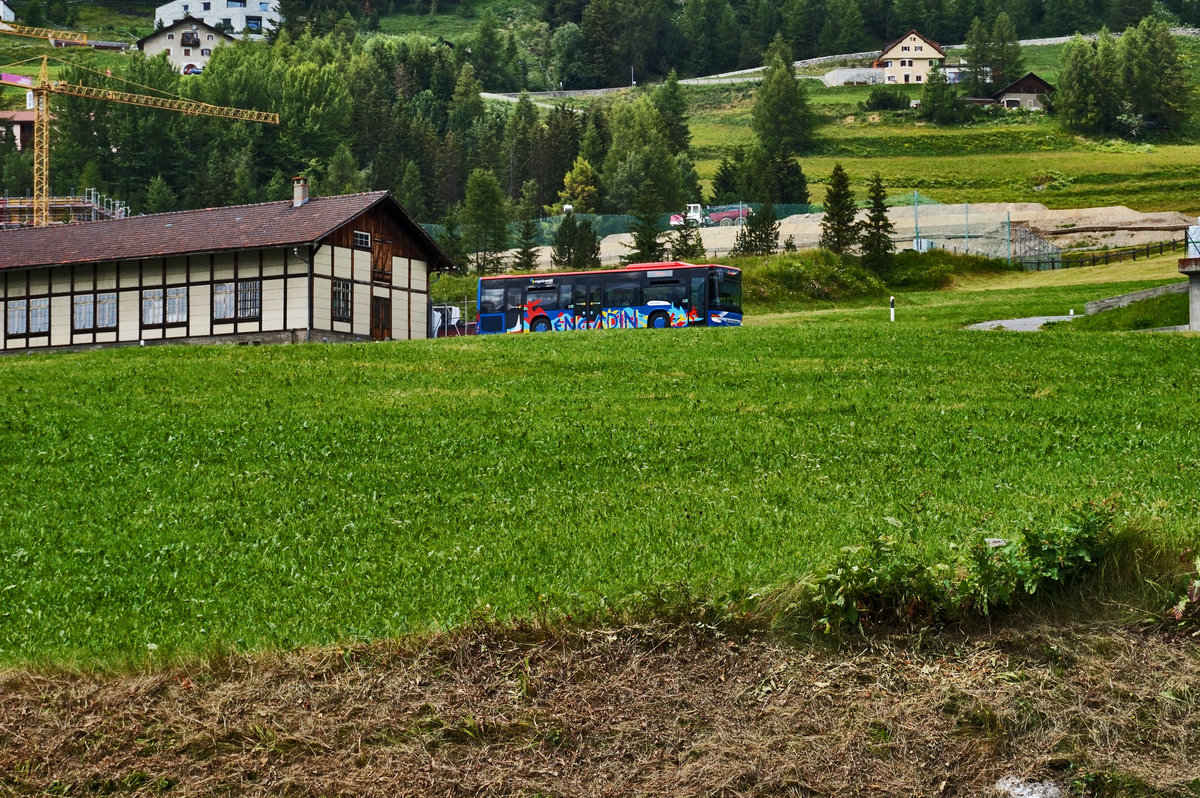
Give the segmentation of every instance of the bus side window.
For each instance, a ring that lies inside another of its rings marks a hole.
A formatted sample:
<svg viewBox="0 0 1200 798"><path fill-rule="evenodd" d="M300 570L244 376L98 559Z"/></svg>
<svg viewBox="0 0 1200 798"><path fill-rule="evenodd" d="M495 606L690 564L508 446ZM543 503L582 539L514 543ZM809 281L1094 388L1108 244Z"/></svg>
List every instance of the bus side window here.
<svg viewBox="0 0 1200 798"><path fill-rule="evenodd" d="M586 306L588 301L586 284L581 283L577 283L574 288L574 303L577 310Z"/></svg>
<svg viewBox="0 0 1200 798"><path fill-rule="evenodd" d="M703 276L691 277L691 290L690 299L692 308L699 310L705 309L706 305L704 290L705 280Z"/></svg>
<svg viewBox="0 0 1200 798"><path fill-rule="evenodd" d="M508 286L505 291L505 310L518 310L524 303L524 286L516 285L518 286Z"/></svg>
<svg viewBox="0 0 1200 798"><path fill-rule="evenodd" d="M643 291L643 304L664 303L674 305L679 304L685 295L685 288L677 281L657 281L646 285Z"/></svg>
<svg viewBox="0 0 1200 798"><path fill-rule="evenodd" d="M558 287L558 292L557 309L567 309L572 306L573 302L572 286L569 284L560 284Z"/></svg>
<svg viewBox="0 0 1200 798"><path fill-rule="evenodd" d="M557 290L553 287L530 287L527 292L527 304L532 305L536 302L540 302L539 307L543 310L554 310L559 309L557 303Z"/></svg>
<svg viewBox="0 0 1200 798"><path fill-rule="evenodd" d="M637 282L629 280L614 280L606 282L604 289L604 297L603 301L604 307L613 308L628 307L640 304L640 287Z"/></svg>
<svg viewBox="0 0 1200 798"><path fill-rule="evenodd" d="M479 313L494 313L501 312L504 298L504 289L500 287L484 288L481 293L481 297Z"/></svg>

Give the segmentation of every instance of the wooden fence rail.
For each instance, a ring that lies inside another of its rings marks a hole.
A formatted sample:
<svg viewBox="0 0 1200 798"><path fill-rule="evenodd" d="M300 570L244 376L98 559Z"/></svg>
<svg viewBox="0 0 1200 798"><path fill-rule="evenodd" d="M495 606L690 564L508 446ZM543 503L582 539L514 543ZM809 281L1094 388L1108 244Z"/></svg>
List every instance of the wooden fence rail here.
<svg viewBox="0 0 1200 798"><path fill-rule="evenodd" d="M1187 248L1187 239L1186 235L1180 239L1118 250L1099 252L1070 257L1064 257L1047 260L1028 260L1023 262L1027 271L1031 271L1103 265L1113 262L1122 262L1128 259L1137 261L1138 257L1153 257Z"/></svg>

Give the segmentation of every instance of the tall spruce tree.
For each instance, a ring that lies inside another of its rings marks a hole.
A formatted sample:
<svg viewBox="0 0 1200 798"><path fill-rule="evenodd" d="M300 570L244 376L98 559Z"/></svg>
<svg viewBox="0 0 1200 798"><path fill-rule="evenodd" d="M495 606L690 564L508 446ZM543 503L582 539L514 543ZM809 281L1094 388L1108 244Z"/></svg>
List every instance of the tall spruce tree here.
<svg viewBox="0 0 1200 798"><path fill-rule="evenodd" d="M531 271L535 269L538 263L537 242L537 221L531 218L527 218L518 222L516 227L517 245L511 264L512 268L519 271Z"/></svg>
<svg viewBox="0 0 1200 798"><path fill-rule="evenodd" d="M965 67L962 81L968 96L979 97L987 95L991 83L992 65L991 38L980 17L975 17L967 34L964 55Z"/></svg>
<svg viewBox="0 0 1200 798"><path fill-rule="evenodd" d="M868 211L867 218L860 223L859 234L863 265L878 274L886 273L894 247L893 239L894 227L888 215L886 189L880 175L877 171L873 176L867 193Z"/></svg>
<svg viewBox="0 0 1200 798"><path fill-rule="evenodd" d="M507 248L507 233L508 217L507 204L499 181L491 171L483 169L475 169L468 179L465 199L460 217L463 233L463 243L477 272L482 274L499 269L500 264L500 252Z"/></svg>
<svg viewBox="0 0 1200 798"><path fill-rule="evenodd" d="M858 228L855 222L857 211L848 175L840 164L835 165L830 178L824 205L824 217L821 223L820 247L837 254L845 254L854 246L858 238Z"/></svg>
<svg viewBox="0 0 1200 798"><path fill-rule="evenodd" d="M700 234L699 224L695 220L685 216L683 223L669 239L670 255L672 260L689 262L706 258L707 254L703 240Z"/></svg>
<svg viewBox="0 0 1200 798"><path fill-rule="evenodd" d="M583 220L577 225L574 252L575 259L573 268L578 270L600 269L600 238L595 234L590 220Z"/></svg>
<svg viewBox="0 0 1200 798"><path fill-rule="evenodd" d="M789 156L801 153L810 145L813 137L814 117L809 108L806 90L801 82L796 79L790 51L781 36L777 35L767 50L763 80L756 92L752 113L752 127L764 149L773 156Z"/></svg>
<svg viewBox="0 0 1200 798"><path fill-rule="evenodd" d="M772 203L765 203L755 212L739 230L736 236L733 254L744 255L764 255L773 253L779 247L779 234L780 226Z"/></svg>
<svg viewBox="0 0 1200 798"><path fill-rule="evenodd" d="M660 226L660 204L653 184L646 180L642 185L634 215L634 222L631 229L632 243L627 246L629 251L622 259L623 264L654 262L662 261L666 251L666 246L662 240L662 230Z"/></svg>
<svg viewBox="0 0 1200 798"><path fill-rule="evenodd" d="M533 270L538 264L537 242L538 226L536 219L538 212L538 186L536 180L531 179L526 181L522 187L521 196L516 208L515 213L519 221L516 227L516 249L512 263L512 268L523 271Z"/></svg>
<svg viewBox="0 0 1200 798"><path fill-rule="evenodd" d="M564 216L555 234L552 245L551 260L554 267L560 269L571 269L576 268L577 257L576 250L579 228L573 212L568 211Z"/></svg>
<svg viewBox="0 0 1200 798"><path fill-rule="evenodd" d="M672 69L663 83L653 94L652 101L661 118L662 130L665 144L672 154L686 153L690 150L691 136L688 124L687 103L677 78L676 71Z"/></svg>
<svg viewBox="0 0 1200 798"><path fill-rule="evenodd" d="M996 18L993 26L990 47L993 86L1000 88L1024 76L1024 61L1015 25L1006 13L1001 12Z"/></svg>
<svg viewBox="0 0 1200 798"><path fill-rule="evenodd" d="M935 63L929 72L928 77L922 89L920 116L938 125L947 125L954 124L962 120L964 108L953 85L948 80L940 64Z"/></svg>

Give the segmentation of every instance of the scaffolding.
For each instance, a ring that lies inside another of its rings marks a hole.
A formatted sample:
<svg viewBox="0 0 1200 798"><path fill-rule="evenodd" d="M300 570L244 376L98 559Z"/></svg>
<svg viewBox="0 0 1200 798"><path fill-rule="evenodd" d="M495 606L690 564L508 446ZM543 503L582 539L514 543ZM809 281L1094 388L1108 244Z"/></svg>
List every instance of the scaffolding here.
<svg viewBox="0 0 1200 798"><path fill-rule="evenodd" d="M61 224L76 222L89 222L110 219L123 218L131 214L127 203L105 195L95 188L88 188L78 195L54 196L49 198L50 223ZM11 197L6 194L0 198L0 228L6 229L31 226L34 218L34 200L31 196Z"/></svg>

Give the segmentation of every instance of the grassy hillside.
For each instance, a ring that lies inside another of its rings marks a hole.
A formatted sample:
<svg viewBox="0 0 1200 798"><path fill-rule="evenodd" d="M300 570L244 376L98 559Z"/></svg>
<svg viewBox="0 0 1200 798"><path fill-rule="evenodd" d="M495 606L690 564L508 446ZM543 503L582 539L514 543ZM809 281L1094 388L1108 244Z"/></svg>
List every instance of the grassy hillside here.
<svg viewBox="0 0 1200 798"><path fill-rule="evenodd" d="M776 312L743 329L522 336L346 346L155 348L0 358L0 463L7 488L0 496L0 573L7 609L0 617L0 661L139 662L153 644L157 659L232 646L281 647L380 637L462 623L484 606L500 617L600 613L639 594L674 585L729 600L799 579L880 529L898 529L923 556L942 562L973 540L1068 524L1082 501L1113 499L1121 509L1120 526L1143 534L1148 552L1185 546L1200 522L1200 482L1182 407L1200 390L1200 373L1177 368L1193 345L1188 337L979 334L955 329L964 322L1081 307L1084 301L1142 283L922 293L901 296L893 325L881 299Z"/></svg>
<svg viewBox="0 0 1200 798"><path fill-rule="evenodd" d="M914 112L863 112L858 105L870 95L870 86L826 87L814 80L806 82L811 104L819 120L816 149L800 159L816 202L824 196L825 182L835 163L843 163L861 196L872 173L879 171L893 192L916 191L942 202L1041 202L1052 208L1083 207L1122 204L1142 211L1167 210L1200 212L1200 201L1191 189L1200 177L1200 149L1186 130L1173 142L1151 143L1091 140L1064 130L1055 118L1037 112L995 113L967 126L940 128L919 120ZM701 178L710 180L723 156L734 147L754 141L750 123L754 84L728 86L687 86L694 144ZM1055 80L1062 45L1023 48L1027 67ZM1200 41L1179 37L1178 42L1193 85L1200 83ZM920 98L919 87L907 87L911 98Z"/></svg>

